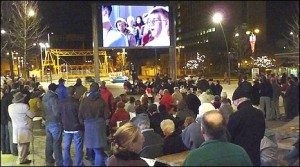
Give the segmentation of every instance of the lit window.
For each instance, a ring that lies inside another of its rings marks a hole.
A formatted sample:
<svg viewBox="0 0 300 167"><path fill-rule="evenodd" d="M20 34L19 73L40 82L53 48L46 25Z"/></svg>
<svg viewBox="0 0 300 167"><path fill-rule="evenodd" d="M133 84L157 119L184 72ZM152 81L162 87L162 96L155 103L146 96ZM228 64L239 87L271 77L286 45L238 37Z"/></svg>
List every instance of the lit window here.
<svg viewBox="0 0 300 167"><path fill-rule="evenodd" d="M208 29L208 32L211 32L211 29Z"/></svg>
<svg viewBox="0 0 300 167"><path fill-rule="evenodd" d="M179 26L178 31L179 32L181 32L181 28Z"/></svg>
<svg viewBox="0 0 300 167"><path fill-rule="evenodd" d="M206 41L208 44L208 39Z"/></svg>
<svg viewBox="0 0 300 167"><path fill-rule="evenodd" d="M215 30L215 26L213 29L212 27L212 32L216 31Z"/></svg>
<svg viewBox="0 0 300 167"><path fill-rule="evenodd" d="M177 7L177 9L180 9L180 4L178 4Z"/></svg>
<svg viewBox="0 0 300 167"><path fill-rule="evenodd" d="M177 41L181 39L179 38L178 36L176 39Z"/></svg>
<svg viewBox="0 0 300 167"><path fill-rule="evenodd" d="M179 11L177 16L180 17L181 15L181 13Z"/></svg>
<svg viewBox="0 0 300 167"><path fill-rule="evenodd" d="M201 33L206 34L206 32L204 31Z"/></svg>
<svg viewBox="0 0 300 167"><path fill-rule="evenodd" d="M202 32L200 32L200 35L202 35Z"/></svg>

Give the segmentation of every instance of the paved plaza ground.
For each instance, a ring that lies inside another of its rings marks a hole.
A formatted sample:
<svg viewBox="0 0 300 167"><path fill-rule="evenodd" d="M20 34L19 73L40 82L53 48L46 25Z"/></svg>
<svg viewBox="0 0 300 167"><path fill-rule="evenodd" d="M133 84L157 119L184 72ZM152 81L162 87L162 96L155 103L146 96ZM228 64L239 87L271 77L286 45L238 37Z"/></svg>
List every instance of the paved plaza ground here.
<svg viewBox="0 0 300 167"><path fill-rule="evenodd" d="M281 121L280 120L276 121L266 121L267 128L273 129L280 138L280 142L278 143L279 147L279 151L278 166L288 166L286 161L282 160L283 155L290 149L295 142L297 137L299 134L299 116L289 122ZM40 128L36 126L34 129L34 143L30 145L31 153L29 156L29 159L34 160L30 165L20 165L16 164L17 157L10 154L1 154L1 166L45 166L45 140L46 142L45 130ZM120 94L125 92L123 88L122 83L113 84L107 81L107 85L108 89L112 92L114 96L118 96ZM223 91L226 91L230 99L233 93L237 86L237 81L233 81L230 85L226 84L222 84L223 88ZM75 85L75 79L71 79L67 81L66 86ZM282 99L280 97L280 110L281 114L284 114ZM71 150L71 154L74 161L74 145L72 144ZM47 90L47 86L51 83L42 82L43 87ZM84 164L88 166L92 164L84 159ZM134 95L134 97L139 98L141 95ZM58 83L58 81L54 79L53 83ZM299 166L299 159L296 164ZM103 80L108 80L107 78ZM85 153L85 147L84 150Z"/></svg>

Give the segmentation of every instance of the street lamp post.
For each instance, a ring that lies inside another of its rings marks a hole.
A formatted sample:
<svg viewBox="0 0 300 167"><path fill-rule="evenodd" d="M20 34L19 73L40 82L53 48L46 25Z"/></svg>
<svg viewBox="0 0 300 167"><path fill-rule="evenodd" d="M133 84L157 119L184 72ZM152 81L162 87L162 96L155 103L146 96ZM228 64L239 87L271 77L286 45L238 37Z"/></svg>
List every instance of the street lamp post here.
<svg viewBox="0 0 300 167"><path fill-rule="evenodd" d="M124 72L125 60L125 55L128 53L125 51L125 47L124 49L123 47L122 52L117 52L117 54L122 56L122 76L124 76Z"/></svg>
<svg viewBox="0 0 300 167"><path fill-rule="evenodd" d="M182 47L182 49L186 47L184 46L180 46L182 45L176 47L177 50L178 48L179 58L179 64L178 65L181 70L180 65L180 60L181 54L180 50ZM185 70L185 76L186 74L186 68ZM186 59L185 58L185 60L186 60ZM186 65L186 62L185 63Z"/></svg>
<svg viewBox="0 0 300 167"><path fill-rule="evenodd" d="M218 23L219 23L220 26L225 40L226 48L226 54L228 58L228 85L230 85L231 72L230 67L230 57L228 53L229 53L228 48L227 39L225 35L223 27L221 22L223 18L222 14L221 13L218 13L214 14L213 18L213 22Z"/></svg>
<svg viewBox="0 0 300 167"><path fill-rule="evenodd" d="M52 46L50 42L50 34L53 35L54 33L52 31L51 33L47 33L48 40L49 48Z"/></svg>
<svg viewBox="0 0 300 167"><path fill-rule="evenodd" d="M39 43L40 47L40 50L41 54L40 52L41 56L41 67L40 65L41 69L40 67L41 71L41 82L43 77L44 76L43 61L43 55L42 57L43 51L43 47L45 51L46 54L46 48L49 47L48 43Z"/></svg>

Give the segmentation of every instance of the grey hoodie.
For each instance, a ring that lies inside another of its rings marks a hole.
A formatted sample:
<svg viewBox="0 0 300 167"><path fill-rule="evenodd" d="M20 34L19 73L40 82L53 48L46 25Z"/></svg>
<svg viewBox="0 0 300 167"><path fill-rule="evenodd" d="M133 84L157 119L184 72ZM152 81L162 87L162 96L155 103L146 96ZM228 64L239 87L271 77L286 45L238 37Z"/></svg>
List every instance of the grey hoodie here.
<svg viewBox="0 0 300 167"><path fill-rule="evenodd" d="M45 112L46 118L46 125L49 122L60 122L59 116L58 113L58 95L54 92L49 90L43 97L42 99L43 109L44 114Z"/></svg>

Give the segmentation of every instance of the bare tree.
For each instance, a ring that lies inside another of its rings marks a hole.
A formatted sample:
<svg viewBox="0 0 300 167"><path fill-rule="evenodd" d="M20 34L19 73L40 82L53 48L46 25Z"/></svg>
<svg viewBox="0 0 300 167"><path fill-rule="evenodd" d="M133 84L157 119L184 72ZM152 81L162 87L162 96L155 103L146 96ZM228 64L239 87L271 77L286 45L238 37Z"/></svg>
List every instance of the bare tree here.
<svg viewBox="0 0 300 167"><path fill-rule="evenodd" d="M250 54L250 50L249 35L246 34L246 32L249 28L248 24L246 23L242 23L241 25L237 26L234 30L233 36L232 39L232 48L230 48L230 51L234 53L233 54L238 63L240 63L242 58L247 56Z"/></svg>
<svg viewBox="0 0 300 167"><path fill-rule="evenodd" d="M283 34L284 37L287 41L289 45L288 48L291 51L299 51L299 2L296 2L297 4L295 8L295 14L293 15L292 16L291 20L289 20L287 21L287 25L289 28L289 30L288 35Z"/></svg>
<svg viewBox="0 0 300 167"><path fill-rule="evenodd" d="M27 79L29 74L28 67L28 59L31 55L27 53L34 47L32 43L36 43L43 34L47 27L43 27L41 24L41 17L38 13L38 8L37 1L6 1L4 5L11 9L5 9L7 14L3 18L6 29L7 27L8 44L10 44L9 49L13 49L18 50L23 58L23 65L24 65L22 70L23 76Z"/></svg>

